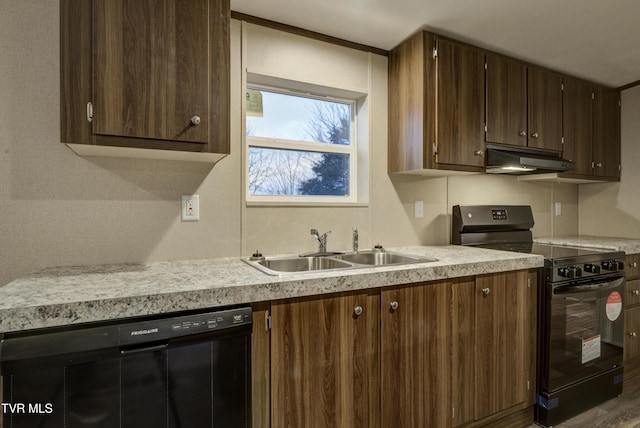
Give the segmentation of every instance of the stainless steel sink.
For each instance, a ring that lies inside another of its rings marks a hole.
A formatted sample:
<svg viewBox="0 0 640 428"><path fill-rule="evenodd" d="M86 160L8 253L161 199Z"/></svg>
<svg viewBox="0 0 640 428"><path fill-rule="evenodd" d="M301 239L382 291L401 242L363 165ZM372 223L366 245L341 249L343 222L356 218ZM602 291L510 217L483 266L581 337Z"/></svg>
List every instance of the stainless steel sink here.
<svg viewBox="0 0 640 428"><path fill-rule="evenodd" d="M333 270L343 270L382 266L403 265L407 264L431 262L436 261L435 259L385 251L367 250L354 253L347 253L332 255L273 257L268 257L257 259L243 257L243 261L269 275L280 275L306 273Z"/></svg>
<svg viewBox="0 0 640 428"><path fill-rule="evenodd" d="M303 272L327 270L334 269L347 268L351 267L351 264L334 258L326 257L286 257L284 258L268 258L254 262L259 266L263 267L272 271L281 272Z"/></svg>
<svg viewBox="0 0 640 428"><path fill-rule="evenodd" d="M433 259L427 259L415 256L408 255L390 252L368 251L363 251L363 252L343 254L335 257L341 260L347 261L352 263L364 265L372 265L377 266L386 265L407 264L434 261Z"/></svg>

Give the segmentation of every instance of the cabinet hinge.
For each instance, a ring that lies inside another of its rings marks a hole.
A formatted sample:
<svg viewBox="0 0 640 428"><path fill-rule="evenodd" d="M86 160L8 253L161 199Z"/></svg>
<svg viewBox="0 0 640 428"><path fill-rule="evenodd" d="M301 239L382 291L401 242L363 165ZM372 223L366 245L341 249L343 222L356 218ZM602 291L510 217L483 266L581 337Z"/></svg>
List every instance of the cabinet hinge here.
<svg viewBox="0 0 640 428"><path fill-rule="evenodd" d="M621 100L618 101L618 106L621 107Z"/></svg>
<svg viewBox="0 0 640 428"><path fill-rule="evenodd" d="M592 169L595 168L595 164L592 160L591 167Z"/></svg>
<svg viewBox="0 0 640 428"><path fill-rule="evenodd" d="M561 137L561 143L563 146L564 142L564 137Z"/></svg>
<svg viewBox="0 0 640 428"><path fill-rule="evenodd" d="M527 287L530 288L531 284L531 279L529 278L527 278Z"/></svg>
<svg viewBox="0 0 640 428"><path fill-rule="evenodd" d="M455 407L452 407L452 419L455 419Z"/></svg>
<svg viewBox="0 0 640 428"><path fill-rule="evenodd" d="M270 331L272 326L271 321L271 315L269 310L265 311L265 331Z"/></svg>
<svg viewBox="0 0 640 428"><path fill-rule="evenodd" d="M530 382L531 381L527 380L527 390L530 390Z"/></svg>
<svg viewBox="0 0 640 428"><path fill-rule="evenodd" d="M592 99L595 99L595 94L596 93L592 92Z"/></svg>
<svg viewBox="0 0 640 428"><path fill-rule="evenodd" d="M432 59L437 59L437 48L434 47L432 51Z"/></svg>
<svg viewBox="0 0 640 428"><path fill-rule="evenodd" d="M564 89L564 83L561 83L561 90L563 93Z"/></svg>
<svg viewBox="0 0 640 428"><path fill-rule="evenodd" d="M433 155L437 155L438 153L438 146L435 144L433 144Z"/></svg>
<svg viewBox="0 0 640 428"><path fill-rule="evenodd" d="M488 69L487 66L487 62L485 61L484 67L485 71Z"/></svg>
<svg viewBox="0 0 640 428"><path fill-rule="evenodd" d="M92 122L93 118L93 109L92 102L89 101L86 106L87 120L88 122Z"/></svg>
<svg viewBox="0 0 640 428"><path fill-rule="evenodd" d="M486 123L485 122L484 129L485 134L486 133L488 128L487 127Z"/></svg>

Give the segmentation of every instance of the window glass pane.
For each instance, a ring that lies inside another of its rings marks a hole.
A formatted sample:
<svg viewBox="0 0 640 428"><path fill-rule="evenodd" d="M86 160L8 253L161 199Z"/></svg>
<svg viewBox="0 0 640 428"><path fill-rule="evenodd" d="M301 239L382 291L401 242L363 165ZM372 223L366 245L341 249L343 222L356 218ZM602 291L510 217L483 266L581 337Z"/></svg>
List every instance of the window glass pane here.
<svg viewBox="0 0 640 428"><path fill-rule="evenodd" d="M349 196L349 154L343 154L315 152L258 147L250 146L248 162L248 189L250 195L280 195Z"/></svg>
<svg viewBox="0 0 640 428"><path fill-rule="evenodd" d="M246 121L246 135L259 137L349 145L350 143L351 104L317 99L296 95L284 94L253 88L248 88L247 95L252 92L251 99L262 98L254 105L262 105L257 110L247 114Z"/></svg>

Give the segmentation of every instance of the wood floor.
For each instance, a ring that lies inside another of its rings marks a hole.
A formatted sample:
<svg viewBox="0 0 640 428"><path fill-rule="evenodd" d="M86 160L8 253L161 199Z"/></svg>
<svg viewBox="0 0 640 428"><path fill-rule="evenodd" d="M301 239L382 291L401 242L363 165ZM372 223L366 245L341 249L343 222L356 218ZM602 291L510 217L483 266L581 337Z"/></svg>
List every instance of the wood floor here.
<svg viewBox="0 0 640 428"><path fill-rule="evenodd" d="M604 403L560 424L553 426L556 428L640 428L640 377L625 383L622 395ZM531 425L530 428L536 428L536 425Z"/></svg>

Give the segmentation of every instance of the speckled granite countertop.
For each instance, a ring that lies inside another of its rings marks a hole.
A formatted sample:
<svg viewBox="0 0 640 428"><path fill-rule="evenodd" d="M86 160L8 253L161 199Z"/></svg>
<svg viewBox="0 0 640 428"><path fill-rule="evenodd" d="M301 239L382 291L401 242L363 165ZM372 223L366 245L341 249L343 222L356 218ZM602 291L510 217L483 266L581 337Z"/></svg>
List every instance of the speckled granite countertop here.
<svg viewBox="0 0 640 428"><path fill-rule="evenodd" d="M609 249L617 251L623 251L628 254L640 253L640 239L634 239L614 237L605 237L582 235L575 235L573 236L543 237L534 239L535 243L567 246L588 247L605 249Z"/></svg>
<svg viewBox="0 0 640 428"><path fill-rule="evenodd" d="M399 247L388 250L437 259L438 261L408 265L289 275L277 277L266 275L236 258L76 267L50 268L14 281L0 288L0 333L6 332L197 309L379 287L449 278L539 267L544 264L541 256L455 246L434 246L430 247Z"/></svg>

